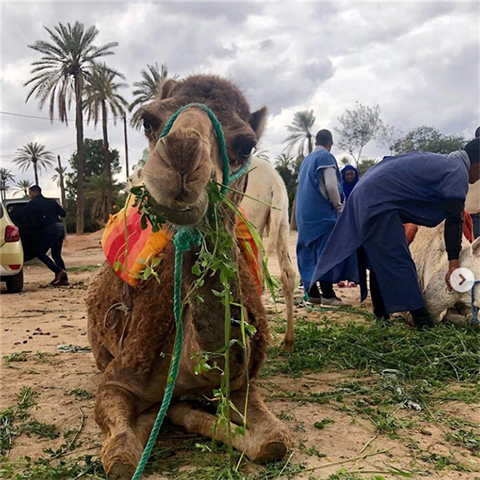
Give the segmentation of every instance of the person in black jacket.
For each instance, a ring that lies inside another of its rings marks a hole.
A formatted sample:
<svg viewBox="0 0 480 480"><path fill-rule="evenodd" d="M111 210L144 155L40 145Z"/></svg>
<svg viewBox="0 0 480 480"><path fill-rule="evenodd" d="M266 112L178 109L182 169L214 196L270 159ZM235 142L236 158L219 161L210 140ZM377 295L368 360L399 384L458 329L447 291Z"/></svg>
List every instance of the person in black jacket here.
<svg viewBox="0 0 480 480"><path fill-rule="evenodd" d="M476 213L471 215L473 223L473 228L474 238L476 238L480 237L480 213ZM475 138L479 138L480 136L480 126L476 128L475 134ZM471 188L480 188L480 182L479 184Z"/></svg>
<svg viewBox="0 0 480 480"><path fill-rule="evenodd" d="M59 286L68 285L68 279L65 264L62 258L61 253L65 232L64 226L59 217L66 217L66 212L55 200L46 198L42 195L42 191L39 186L35 185L29 188L30 202L21 210L21 214L29 213L33 215L38 223L42 231L38 248L37 258L43 262L51 271L55 273L55 278L50 284L54 286ZM52 259L46 254L50 248Z"/></svg>

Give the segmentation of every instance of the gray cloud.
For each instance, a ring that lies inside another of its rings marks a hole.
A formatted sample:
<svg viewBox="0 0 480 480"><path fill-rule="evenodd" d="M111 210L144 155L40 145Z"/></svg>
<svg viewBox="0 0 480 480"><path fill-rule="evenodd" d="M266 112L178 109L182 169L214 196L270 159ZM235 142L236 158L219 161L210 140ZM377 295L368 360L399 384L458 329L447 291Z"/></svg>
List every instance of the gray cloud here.
<svg viewBox="0 0 480 480"><path fill-rule="evenodd" d="M270 126L265 135L265 142L275 155L282 151L286 124L290 123L296 110L315 109L319 126L334 127L337 117L358 100L367 105L380 104L384 121L407 130L421 124L434 125L447 133L466 133L478 124L479 3L425 2L329 3L317 2L230 2L94 3L88 2L16 3L10 2L2 4L2 111L48 117L47 111L39 111L35 99L25 104L27 89L21 85L30 77L30 64L41 56L26 46L40 39L47 40L48 36L43 27L78 20L88 26L96 24L100 32L97 44L113 41L120 42L115 55L106 59L110 65L125 73L129 85L140 79L140 70L155 62L168 64L169 71L183 76L195 72L209 72L225 75L235 81L245 92L254 109L267 104L270 110ZM58 122L2 115L2 164L16 172L11 156L18 147L36 139L55 153L61 153L64 164L75 148L75 131L73 122L68 128ZM138 160L146 143L141 132L129 130L131 164ZM110 128L111 145L123 154L123 132L121 124ZM101 138L100 130L87 125L85 135ZM369 145L365 155L383 154L373 145ZM17 179L34 176L17 173ZM131 87L124 92L131 101ZM52 193L57 188L49 183ZM44 180L52 175L43 173Z"/></svg>

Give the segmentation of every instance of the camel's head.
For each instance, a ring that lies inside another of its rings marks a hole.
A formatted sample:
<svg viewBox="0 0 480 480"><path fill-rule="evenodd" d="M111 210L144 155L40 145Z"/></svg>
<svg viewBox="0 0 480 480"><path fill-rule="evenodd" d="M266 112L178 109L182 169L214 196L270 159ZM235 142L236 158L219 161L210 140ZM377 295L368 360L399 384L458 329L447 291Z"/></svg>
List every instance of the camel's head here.
<svg viewBox="0 0 480 480"><path fill-rule="evenodd" d="M202 103L212 110L222 125L225 137L231 172L235 172L245 164L258 141L265 125L267 111L265 107L251 114L248 104L239 90L226 80L215 76L197 75L182 81L168 80L161 85L157 98L143 109L142 116L145 133L149 141L149 155L145 166L141 172L139 180L144 184L152 196L157 209L170 223L178 225L195 225L201 220L207 211L208 203L207 186L212 179L221 183L223 179L222 161L220 157L217 138L211 121L206 112L199 107L191 107L180 113L168 134L159 140L160 135L166 123L179 108L190 103ZM232 188L241 189L245 180L241 178Z"/></svg>
<svg viewBox="0 0 480 480"><path fill-rule="evenodd" d="M474 282L480 282L480 238L476 238L472 245L468 244L462 248L460 255L460 263L461 267L468 269L473 275L474 280L470 282L474 290L473 295L473 306L480 309L480 284ZM462 303L471 307L472 305L472 291L470 289L465 292L461 293L460 297L462 301Z"/></svg>

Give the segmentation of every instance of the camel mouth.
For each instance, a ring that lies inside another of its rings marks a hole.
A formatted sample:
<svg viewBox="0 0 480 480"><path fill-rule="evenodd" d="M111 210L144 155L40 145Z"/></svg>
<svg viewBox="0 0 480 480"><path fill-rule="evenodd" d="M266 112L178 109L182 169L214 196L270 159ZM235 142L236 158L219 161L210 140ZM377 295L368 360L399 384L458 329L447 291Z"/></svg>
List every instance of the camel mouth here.
<svg viewBox="0 0 480 480"><path fill-rule="evenodd" d="M153 199L153 207L157 212L160 215L170 224L177 226L194 226L201 222L207 211L208 203L207 195L205 194L200 196L200 197L194 204L183 207L174 207L161 204L154 199Z"/></svg>

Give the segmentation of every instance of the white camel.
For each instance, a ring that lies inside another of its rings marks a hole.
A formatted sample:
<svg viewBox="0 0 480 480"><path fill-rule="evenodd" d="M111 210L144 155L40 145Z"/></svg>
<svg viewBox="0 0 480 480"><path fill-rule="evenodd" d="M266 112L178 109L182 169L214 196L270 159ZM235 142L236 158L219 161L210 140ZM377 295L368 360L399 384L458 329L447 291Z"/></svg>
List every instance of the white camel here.
<svg viewBox="0 0 480 480"><path fill-rule="evenodd" d="M470 185L465 204L465 208L471 215L480 214L480 180L475 183Z"/></svg>
<svg viewBox="0 0 480 480"><path fill-rule="evenodd" d="M470 316L472 304L471 291L461 293L454 290L450 292L447 290L444 278L448 267L448 259L445 251L444 236L444 222L435 228L419 227L414 240L410 246L412 257L416 265L419 281L428 310L433 320L437 323L444 319L459 324L465 323ZM470 244L467 239L463 237L460 258L460 266L471 270L476 279L480 279L480 238L476 239L474 243ZM476 295L474 306L480 307L480 298Z"/></svg>
<svg viewBox="0 0 480 480"><path fill-rule="evenodd" d="M295 286L295 271L289 253L289 225L288 214L289 204L287 191L282 178L268 161L254 157L248 179L246 194L241 204L250 220L254 224L265 241L267 253L271 256L275 251L281 271L280 279L285 300L287 313L287 328L284 343L284 349L292 352L294 344L294 316L293 297ZM261 201L255 200L247 197L252 197Z"/></svg>

